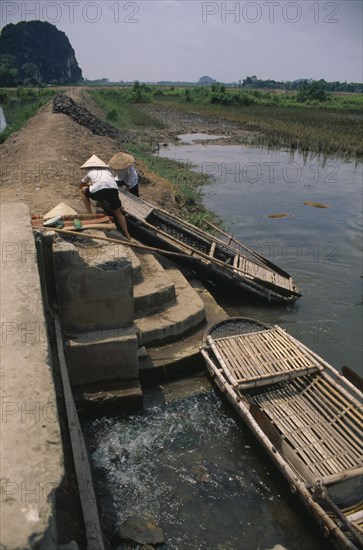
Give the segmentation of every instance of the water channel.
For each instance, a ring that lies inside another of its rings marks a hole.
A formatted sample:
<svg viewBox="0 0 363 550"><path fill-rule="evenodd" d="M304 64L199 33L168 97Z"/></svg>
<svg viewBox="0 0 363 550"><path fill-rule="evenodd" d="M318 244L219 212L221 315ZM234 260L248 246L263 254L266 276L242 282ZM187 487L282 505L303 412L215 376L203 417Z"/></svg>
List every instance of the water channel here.
<svg viewBox="0 0 363 550"><path fill-rule="evenodd" d="M119 523L132 514L151 516L164 530L166 538L165 550L265 550L281 543L289 550L325 550L329 548L304 509L290 493L281 476L245 427L208 383L200 393L158 400L158 391L151 391L143 413L126 418L100 419L86 426L94 464L102 487L103 499L116 510ZM362 213L362 165L342 161L249 147L188 142L196 136L181 136L180 145L162 148L160 156L191 162L196 169L212 175L212 183L203 188L203 204L220 216L229 232L288 271L301 290L302 296L295 304L288 306L265 305L218 290L218 299L231 315L242 315L281 325L338 369L345 363L361 375L362 342L361 257ZM308 205L303 202L319 203L327 208Z"/></svg>

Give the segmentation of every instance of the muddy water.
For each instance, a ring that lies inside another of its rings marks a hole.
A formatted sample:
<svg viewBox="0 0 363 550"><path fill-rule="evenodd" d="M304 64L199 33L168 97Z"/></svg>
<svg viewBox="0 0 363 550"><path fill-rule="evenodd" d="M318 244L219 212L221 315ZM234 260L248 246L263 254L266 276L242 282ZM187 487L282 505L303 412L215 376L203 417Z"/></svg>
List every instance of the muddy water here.
<svg viewBox="0 0 363 550"><path fill-rule="evenodd" d="M282 151L263 150L254 147L228 146L200 143L169 147L160 151L160 156L192 162L198 170L211 175L213 183L204 188L204 204L221 217L228 232L290 273L303 295L293 306L283 307L264 305L229 295L222 289L218 289L218 297L230 314L254 317L268 323L278 323L322 356L339 370L345 363L362 376L362 187L363 174L362 165L335 159L324 160L319 156L305 158L301 155ZM306 205L306 201L320 206Z"/></svg>
<svg viewBox="0 0 363 550"><path fill-rule="evenodd" d="M159 399L157 389L149 393L144 413L123 419L101 419L87 426L93 461L97 472L102 502L112 520L112 529L130 514L151 516L164 530L166 538L165 550L265 550L281 543L289 550L324 550L329 548L305 510L290 493L281 476L248 431L210 385L195 395L176 395L170 400ZM325 162L318 157L305 159L298 155L222 145L189 143L193 136L182 136L183 145L163 149L159 155L191 161L200 170L213 175L213 183L204 189L204 204L221 216L227 229L244 242L290 272L304 296L292 306L263 305L228 295L223 289L216 289L220 301L230 313L253 317L267 322L280 324L338 368L345 364L361 373L362 319L361 284L361 246L362 166L335 160ZM327 208L305 205L306 201L324 204Z"/></svg>

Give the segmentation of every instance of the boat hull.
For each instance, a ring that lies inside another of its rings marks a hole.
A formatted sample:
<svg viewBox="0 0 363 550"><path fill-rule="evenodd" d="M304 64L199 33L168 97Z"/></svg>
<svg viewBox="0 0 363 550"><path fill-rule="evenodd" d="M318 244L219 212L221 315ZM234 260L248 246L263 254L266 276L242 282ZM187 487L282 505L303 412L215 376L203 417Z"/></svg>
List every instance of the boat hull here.
<svg viewBox="0 0 363 550"><path fill-rule="evenodd" d="M227 235L229 242L225 242L214 236L168 213L156 208L142 200L124 193L121 198L126 213L129 230L132 236L151 246L158 247L160 251L175 252L174 261L193 270L206 280L215 282L218 286L225 284L245 293L251 293L265 300L277 303L288 303L293 302L301 296L293 283L289 274L265 258L260 256L232 237Z"/></svg>

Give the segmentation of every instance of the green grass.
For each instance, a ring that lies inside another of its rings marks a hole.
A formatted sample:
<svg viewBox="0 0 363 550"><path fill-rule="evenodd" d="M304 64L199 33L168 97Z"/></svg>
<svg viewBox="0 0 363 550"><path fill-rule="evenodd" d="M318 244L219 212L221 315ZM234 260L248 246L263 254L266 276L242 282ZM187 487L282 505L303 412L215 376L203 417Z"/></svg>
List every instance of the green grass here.
<svg viewBox="0 0 363 550"><path fill-rule="evenodd" d="M35 115L41 106L42 106L54 97L55 92L47 89L31 88L19 88L15 89L0 89L0 104L3 108L4 113L7 123L7 127L0 134L0 143L4 143L12 133L21 129L27 121Z"/></svg>
<svg viewBox="0 0 363 550"><path fill-rule="evenodd" d="M247 132L241 132L241 142L288 148L304 153L313 152L347 158L363 159L362 122L363 95L355 94L331 96L325 101L313 100L298 102L296 93L274 93L255 91L218 91L212 92L211 87L193 87L187 88L138 86L137 102L133 87L112 87L90 92L104 113L107 120L119 128L141 127L158 128L163 127L155 118L147 116L140 108L140 104L151 102L166 108L175 108L194 114L203 114L214 117L218 128L218 120L227 120L240 123ZM139 143L137 147L132 145L128 148L134 155L145 163L149 170L168 180L173 184L180 213L186 220L208 230L203 224L204 220L214 221L217 225L221 222L210 212L206 211L202 205L203 186L209 181L206 177L191 170L191 165L160 158L152 155L151 144ZM233 97L237 93L241 93L237 105L234 100L225 105L220 99L224 94ZM219 101L211 100L219 93Z"/></svg>
<svg viewBox="0 0 363 550"><path fill-rule="evenodd" d="M121 96L111 88L100 91L90 91L90 95L94 99L105 114L105 119L119 129L147 127L162 129L165 126L158 120L137 108L137 103L134 104L130 101L123 101Z"/></svg>
<svg viewBox="0 0 363 550"><path fill-rule="evenodd" d="M249 136L241 136L241 141L245 140L250 143L256 143L277 147L285 147L304 152L310 151L347 158L363 158L362 119L361 97L346 102L351 108L326 108L325 104L310 105L302 104L291 106L287 104L271 105L260 103L241 107L210 104L182 103L169 98L158 103L167 107L181 109L190 113L203 114L239 123L248 131L254 134Z"/></svg>

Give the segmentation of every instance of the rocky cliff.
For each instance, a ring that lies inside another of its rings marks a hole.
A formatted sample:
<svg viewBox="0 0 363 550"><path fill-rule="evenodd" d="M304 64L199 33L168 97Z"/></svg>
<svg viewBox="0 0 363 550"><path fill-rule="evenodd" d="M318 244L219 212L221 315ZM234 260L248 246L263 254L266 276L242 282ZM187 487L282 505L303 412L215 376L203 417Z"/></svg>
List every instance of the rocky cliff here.
<svg viewBox="0 0 363 550"><path fill-rule="evenodd" d="M0 86L8 86L18 84L44 84L48 83L69 84L80 82L82 78L82 71L78 65L74 51L65 33L57 29L54 25L40 21L22 21L15 25L11 23L7 25L2 29L0 37Z"/></svg>

